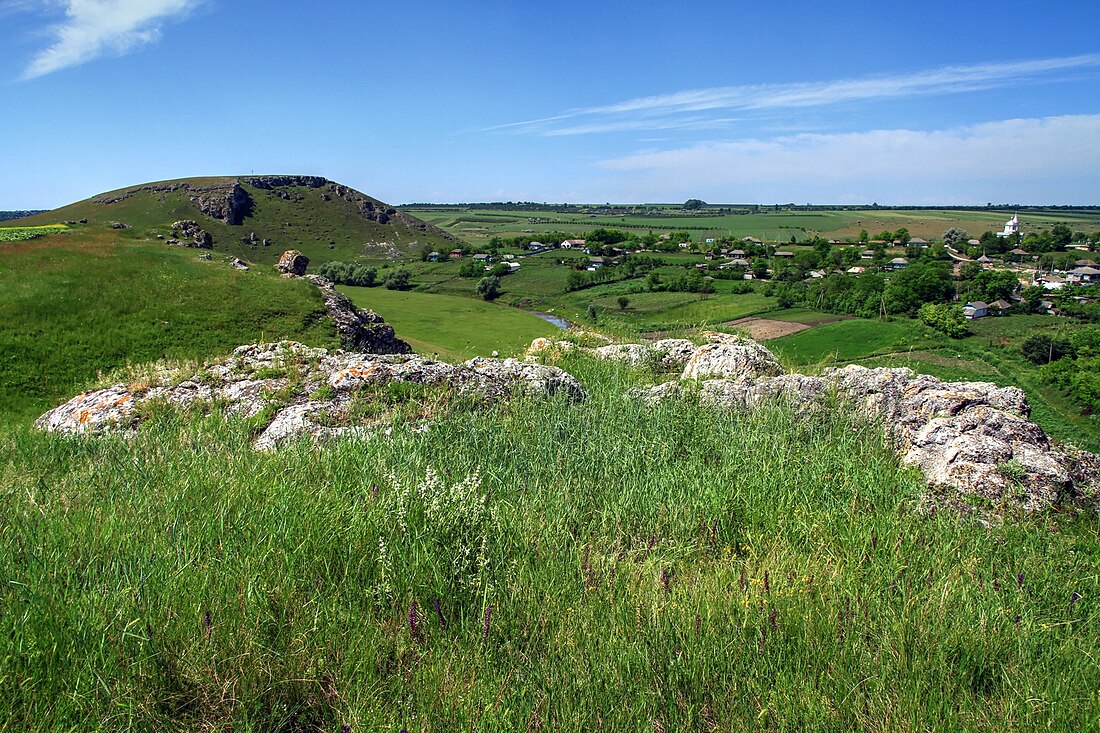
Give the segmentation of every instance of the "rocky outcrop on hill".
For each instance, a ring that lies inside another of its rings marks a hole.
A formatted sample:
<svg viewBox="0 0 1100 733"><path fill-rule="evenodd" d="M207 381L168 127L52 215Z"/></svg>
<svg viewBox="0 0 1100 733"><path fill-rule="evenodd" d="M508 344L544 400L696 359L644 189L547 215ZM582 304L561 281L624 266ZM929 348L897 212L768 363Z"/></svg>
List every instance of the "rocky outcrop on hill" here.
<svg viewBox="0 0 1100 733"><path fill-rule="evenodd" d="M390 354L409 354L413 351L410 345L397 337L392 327L373 311L357 308L347 296L335 290L333 283L325 278L315 275L309 275L304 278L318 287L345 348L356 352Z"/></svg>
<svg viewBox="0 0 1100 733"><path fill-rule="evenodd" d="M191 200L202 213L212 218L224 221L227 225L238 225L242 223L243 219L251 214L253 206L252 199L246 190L235 182L226 189L217 190L191 197Z"/></svg>
<svg viewBox="0 0 1100 733"><path fill-rule="evenodd" d="M318 188L325 186L328 182L326 178L315 176L273 175L269 176L253 176L244 181L249 185L262 190L271 190L278 187L295 186Z"/></svg>
<svg viewBox="0 0 1100 733"><path fill-rule="evenodd" d="M172 223L172 230L176 236L184 239L174 239L168 240L167 244L204 249L211 249L213 241L212 235L192 220L182 220Z"/></svg>
<svg viewBox="0 0 1100 733"><path fill-rule="evenodd" d="M283 442L305 436L325 438L390 430L394 416L387 413L393 402L379 394L379 388L398 382L438 391L439 404L458 397L472 397L475 404L494 404L520 394L543 399L559 393L572 400L584 400L587 395L581 383L557 367L478 358L462 365L447 364L412 355L362 354L311 348L294 342L240 346L223 362L206 365L194 375L163 368L151 379L133 384L121 383L76 397L39 418L35 424L38 429L62 433L131 432L137 428L144 406L165 403L178 407L221 404L229 415L258 419L265 415L262 431L254 444L257 449L273 449ZM430 409L412 421L419 428L427 424ZM364 402L377 401L376 409L362 409ZM420 403L423 392L409 399ZM375 416L368 420L355 417L363 414Z"/></svg>

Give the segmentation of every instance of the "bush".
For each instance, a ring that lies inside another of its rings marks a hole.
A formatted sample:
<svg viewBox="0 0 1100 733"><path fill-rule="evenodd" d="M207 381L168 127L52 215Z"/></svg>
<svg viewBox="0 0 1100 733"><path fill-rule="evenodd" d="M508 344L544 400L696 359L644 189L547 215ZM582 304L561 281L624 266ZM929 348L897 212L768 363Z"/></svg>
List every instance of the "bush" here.
<svg viewBox="0 0 1100 733"><path fill-rule="evenodd" d="M500 278L494 274L481 278L476 287L477 294L482 296L486 300L492 300L499 296L500 292Z"/></svg>
<svg viewBox="0 0 1100 733"><path fill-rule="evenodd" d="M409 290L411 273L407 269L401 268L387 274L383 283L386 288L390 290Z"/></svg>
<svg viewBox="0 0 1100 733"><path fill-rule="evenodd" d="M969 333L966 320L961 306L945 304L926 303L918 309L918 317L922 323L952 338L962 338Z"/></svg>

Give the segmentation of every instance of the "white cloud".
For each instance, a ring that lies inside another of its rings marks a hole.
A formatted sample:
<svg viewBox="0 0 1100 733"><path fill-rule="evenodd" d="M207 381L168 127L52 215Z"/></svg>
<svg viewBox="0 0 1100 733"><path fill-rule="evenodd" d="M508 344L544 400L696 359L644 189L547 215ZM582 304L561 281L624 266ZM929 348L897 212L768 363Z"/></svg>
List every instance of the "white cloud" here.
<svg viewBox="0 0 1100 733"><path fill-rule="evenodd" d="M1100 167L1100 114L1005 120L935 131L897 129L835 134L802 134L773 138L712 142L674 149L647 152L601 161L598 167L642 177L689 182L698 189L744 191L767 185L773 190L790 190L782 200L837 200L828 194L850 188L899 191L898 197L935 197L937 190L954 197L970 190L967 200L983 199L978 187L996 181L1000 188L1036 191L1050 190L1054 199L1062 181L1091 179Z"/></svg>
<svg viewBox="0 0 1100 733"><path fill-rule="evenodd" d="M56 41L35 56L24 73L24 79L37 78L63 69L85 63L105 55L122 55L138 47L159 40L163 23L183 16L198 6L203 0L67 0L64 22L50 30Z"/></svg>
<svg viewBox="0 0 1100 733"><path fill-rule="evenodd" d="M1100 53L1077 56L1014 62L941 67L908 74L875 76L827 81L716 87L632 99L612 104L570 110L550 117L505 124L489 129L514 131L547 135L576 135L631 129L675 129L682 125L686 129L700 129L700 113L735 110L745 111L817 107L847 102L950 94L1015 86L1030 80L1063 72L1100 67Z"/></svg>

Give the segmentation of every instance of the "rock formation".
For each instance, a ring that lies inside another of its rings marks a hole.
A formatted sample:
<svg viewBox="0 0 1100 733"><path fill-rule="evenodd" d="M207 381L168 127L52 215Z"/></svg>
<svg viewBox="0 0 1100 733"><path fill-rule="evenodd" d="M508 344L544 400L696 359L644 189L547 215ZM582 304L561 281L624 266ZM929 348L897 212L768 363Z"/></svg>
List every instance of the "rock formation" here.
<svg viewBox="0 0 1100 733"><path fill-rule="evenodd" d="M274 266L278 271L287 275L297 276L301 276L305 275L310 259L297 250L287 250L281 256L279 262Z"/></svg>
<svg viewBox="0 0 1100 733"><path fill-rule="evenodd" d="M221 220L230 225L240 225L245 217L251 214L253 203L249 193L235 181L231 186L191 197L191 200L202 213L215 219Z"/></svg>
<svg viewBox="0 0 1100 733"><path fill-rule="evenodd" d="M315 275L309 275L304 278L318 287L337 331L346 349L366 353L393 354L409 354L413 351L409 344L395 336L394 329L373 311L357 308L347 296L335 290L333 283L325 278Z"/></svg>
<svg viewBox="0 0 1100 733"><path fill-rule="evenodd" d="M196 222L192 220L180 220L172 224L173 232L179 237L183 237L184 241L177 239L168 240L167 245L180 245L193 248L208 249L212 247L213 239L210 233L205 230Z"/></svg>
<svg viewBox="0 0 1100 733"><path fill-rule="evenodd" d="M383 431L391 427L385 415L371 422L357 419L352 408L355 400L370 400L383 385L402 383L438 389L451 396L471 396L480 404L494 404L518 394L544 399L561 392L573 401L588 397L581 383L559 368L507 360L474 359L463 365L447 364L412 355L363 354L312 348L293 342L240 346L224 362L207 365L195 375L182 375L166 368L142 384L118 384L78 396L41 416L34 425L41 430L64 433L129 432L136 429L143 404L164 403L181 407L196 404L223 404L228 414L249 418L268 413L272 414L254 445L259 449L273 449L284 441L303 436L318 438Z"/></svg>

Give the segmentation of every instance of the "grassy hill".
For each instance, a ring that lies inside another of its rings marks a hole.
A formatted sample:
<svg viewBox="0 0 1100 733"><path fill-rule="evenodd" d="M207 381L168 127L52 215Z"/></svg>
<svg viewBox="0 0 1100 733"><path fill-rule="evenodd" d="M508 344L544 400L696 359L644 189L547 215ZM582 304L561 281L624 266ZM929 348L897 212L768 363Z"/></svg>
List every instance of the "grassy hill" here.
<svg viewBox="0 0 1100 733"><path fill-rule="evenodd" d="M9 223L13 226L72 222L72 236L80 238L115 238L125 241L164 241L173 238L172 222L191 219L213 236L213 249L256 263L274 263L285 249L299 249L316 264L328 260L346 260L358 257L384 259L419 251L423 247L451 250L455 240L448 234L365 194L320 177L298 176L198 177L144 184L97 195L61 208ZM112 229L114 223L125 225L126 229Z"/></svg>

